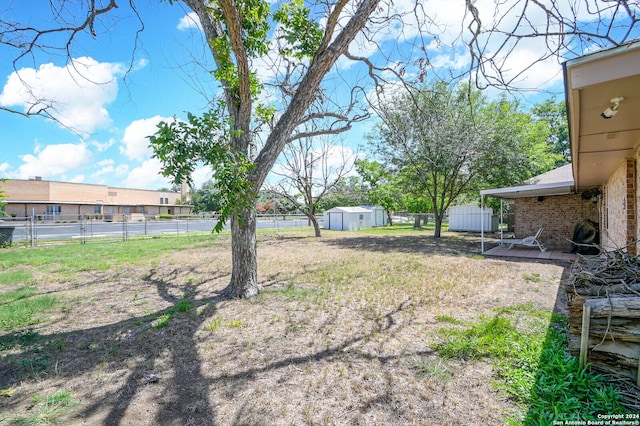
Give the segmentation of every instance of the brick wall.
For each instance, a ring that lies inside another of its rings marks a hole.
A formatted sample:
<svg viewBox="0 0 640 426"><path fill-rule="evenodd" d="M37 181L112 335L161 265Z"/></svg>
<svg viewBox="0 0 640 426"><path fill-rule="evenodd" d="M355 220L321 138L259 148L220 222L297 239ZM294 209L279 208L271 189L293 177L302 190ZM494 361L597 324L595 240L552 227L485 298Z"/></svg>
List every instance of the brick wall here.
<svg viewBox="0 0 640 426"><path fill-rule="evenodd" d="M38 181L16 180L10 179L0 183L0 185L5 194L6 198L10 200L28 200L49 201L49 181Z"/></svg>
<svg viewBox="0 0 640 426"><path fill-rule="evenodd" d="M625 161L620 166L612 175L607 182L604 188L602 198L603 202L602 215L601 240L603 248L607 250L611 250L627 246L628 230L628 210L627 206L628 190L628 172L629 162Z"/></svg>
<svg viewBox="0 0 640 426"><path fill-rule="evenodd" d="M572 239L574 226L578 223L588 219L598 222L598 205L590 200L582 200L580 193L571 195L551 196L539 198L535 197L527 198L516 198L514 207L515 219L515 226L514 230L516 238L522 238L535 234L540 227L545 226L545 230L540 238L547 247L551 248L567 250L571 247L568 240Z"/></svg>

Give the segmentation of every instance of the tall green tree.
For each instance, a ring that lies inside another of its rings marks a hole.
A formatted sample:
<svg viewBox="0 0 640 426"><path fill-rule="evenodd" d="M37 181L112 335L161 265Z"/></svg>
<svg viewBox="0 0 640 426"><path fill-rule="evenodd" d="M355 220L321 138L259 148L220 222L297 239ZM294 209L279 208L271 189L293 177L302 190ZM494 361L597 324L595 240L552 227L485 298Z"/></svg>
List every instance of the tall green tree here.
<svg viewBox="0 0 640 426"><path fill-rule="evenodd" d="M382 105L379 110L380 121L371 137L375 150L387 166L394 170L404 183L405 192L417 198L425 197L435 216L435 236L440 238L443 218L448 207L462 194L471 187L480 176L493 173L498 169L505 167L509 145L515 145L513 137L508 139L500 127L502 120L495 122L496 117L485 98L479 91L470 89L466 84L453 85L438 82L401 94Z"/></svg>
<svg viewBox="0 0 640 426"><path fill-rule="evenodd" d="M518 101L504 97L500 99L486 103L482 108L483 119L490 125L490 134L494 144L500 150L493 154L501 166L485 168L469 186L470 194L469 199L477 199L479 189L506 187L520 184L525 180L553 169L562 161L562 156L557 153L554 146L548 142L553 138L552 129L547 122L524 110Z"/></svg>
<svg viewBox="0 0 640 426"><path fill-rule="evenodd" d="M557 101L554 99L548 99L535 105L531 111L534 120L542 125L547 127L548 136L547 137L547 143L552 151L557 155L555 167L559 167L571 162L571 157L566 105L564 101Z"/></svg>
<svg viewBox="0 0 640 426"><path fill-rule="evenodd" d="M231 221L232 243L232 276L227 292L231 296L252 297L258 294L255 202L258 193L278 157L288 143L310 135L298 129L330 116L333 120L330 129L314 128L313 134L337 133L348 129L351 122L358 119L351 104L346 113L327 110L320 99L322 81L356 36L363 29L378 6L380 0L363 0L352 5L350 1L342 0L325 9L321 21L313 19L311 9L301 0L293 0L274 10L263 0L240 2L229 0L205 1L197 0L183 0L198 16L217 67L214 75L221 82L223 93L222 108L200 119L190 117L189 124L163 123L151 142L158 158L163 162L166 175L174 178L176 182L189 179L198 161L211 165L214 171L215 181L228 187L220 188L226 200L221 211L221 223L228 217ZM258 104L256 100L263 87L254 68L255 61L269 53L268 33L272 30L271 24L279 30L279 53L281 60L290 64L291 70L280 84L285 101L278 116L272 106ZM269 125L269 133L257 155L255 135L256 126ZM348 14L344 14L346 6L353 7Z"/></svg>
<svg viewBox="0 0 640 426"><path fill-rule="evenodd" d="M191 192L191 203L193 204L195 212L217 212L222 208L221 195L214 181L213 180L209 180L201 184L200 188L193 189Z"/></svg>

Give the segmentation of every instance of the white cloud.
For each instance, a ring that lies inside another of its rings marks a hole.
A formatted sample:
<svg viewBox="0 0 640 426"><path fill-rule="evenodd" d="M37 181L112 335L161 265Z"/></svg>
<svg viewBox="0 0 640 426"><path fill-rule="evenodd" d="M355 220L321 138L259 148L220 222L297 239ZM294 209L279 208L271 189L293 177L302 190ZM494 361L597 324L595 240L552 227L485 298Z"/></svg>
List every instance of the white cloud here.
<svg viewBox="0 0 640 426"><path fill-rule="evenodd" d="M210 166L203 166L195 169L192 175L193 184L195 188L201 188L202 184L208 181L212 178L212 174L213 172Z"/></svg>
<svg viewBox="0 0 640 426"><path fill-rule="evenodd" d="M24 111L35 111L46 108L47 112L65 126L86 135L90 134L97 129L111 125L111 119L105 106L115 100L118 92L117 78L123 71L123 65L105 62L101 63L89 57L80 57L72 60L70 64L60 67L50 63L41 65L38 69L30 68L23 68L10 74L0 96L0 105L7 107L22 107Z"/></svg>
<svg viewBox="0 0 640 426"><path fill-rule="evenodd" d="M4 173L5 172L10 168L10 164L6 162L2 163L0 163L0 173Z"/></svg>
<svg viewBox="0 0 640 426"><path fill-rule="evenodd" d="M158 124L162 121L171 121L174 119L156 115L156 116L146 119L134 120L125 130L120 149L120 152L125 155L128 159L142 161L150 157L153 151L149 146L149 141L148 137L156 133Z"/></svg>
<svg viewBox="0 0 640 426"><path fill-rule="evenodd" d="M170 185L168 179L161 175L161 164L159 160L154 158L155 159L149 159L145 161L138 167L132 169L124 180L126 187L145 189L157 189L161 187L166 187Z"/></svg>
<svg viewBox="0 0 640 426"><path fill-rule="evenodd" d="M108 174L112 174L116 176L122 176L126 175L129 171L129 166L125 164L118 165L116 168L114 159L112 159L107 159L96 163L96 166L101 167L91 175L95 178Z"/></svg>
<svg viewBox="0 0 640 426"><path fill-rule="evenodd" d="M114 169L113 164L114 166L114 160L110 159L106 160L103 160L95 164L100 168L100 169L92 174L92 177L97 177L101 176L105 174L113 173Z"/></svg>
<svg viewBox="0 0 640 426"><path fill-rule="evenodd" d="M191 12L181 18L176 28L183 31L187 30L194 29L202 30L202 26L196 13L195 12Z"/></svg>
<svg viewBox="0 0 640 426"><path fill-rule="evenodd" d="M20 156L23 163L14 174L13 172L10 177L21 179L27 179L33 176L41 176L47 178L63 177L65 173L76 171L89 165L90 163L91 152L85 143L79 143L77 144L59 144L49 145L43 148L37 146L34 151L35 155L29 154Z"/></svg>
<svg viewBox="0 0 640 426"><path fill-rule="evenodd" d="M95 148L99 152L103 152L107 150L112 146L114 145L115 141L116 140L112 138L105 142L101 142L93 140L88 142L89 144Z"/></svg>
<svg viewBox="0 0 640 426"><path fill-rule="evenodd" d="M85 176L81 174L75 176L70 179L69 178L69 182L78 183L83 183L85 180Z"/></svg>

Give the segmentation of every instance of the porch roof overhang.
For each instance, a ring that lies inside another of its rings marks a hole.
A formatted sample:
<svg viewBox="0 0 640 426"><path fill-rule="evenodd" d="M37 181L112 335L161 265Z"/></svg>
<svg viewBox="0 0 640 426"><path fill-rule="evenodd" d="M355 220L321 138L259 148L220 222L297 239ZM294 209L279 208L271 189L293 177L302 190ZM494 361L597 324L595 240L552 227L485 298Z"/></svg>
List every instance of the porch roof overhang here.
<svg viewBox="0 0 640 426"><path fill-rule="evenodd" d="M640 40L636 40L625 45L587 55L563 63L568 121L575 187L578 192L604 184L626 158L632 157L640 144L640 65ZM613 106L611 99L623 97L616 114L608 119L603 117L602 113Z"/></svg>
<svg viewBox="0 0 640 426"><path fill-rule="evenodd" d="M574 193L574 184L573 180L560 182L539 184L533 184L501 188L482 190L480 192L481 196L492 196L505 199L512 199L526 197L551 196L558 195L565 195Z"/></svg>

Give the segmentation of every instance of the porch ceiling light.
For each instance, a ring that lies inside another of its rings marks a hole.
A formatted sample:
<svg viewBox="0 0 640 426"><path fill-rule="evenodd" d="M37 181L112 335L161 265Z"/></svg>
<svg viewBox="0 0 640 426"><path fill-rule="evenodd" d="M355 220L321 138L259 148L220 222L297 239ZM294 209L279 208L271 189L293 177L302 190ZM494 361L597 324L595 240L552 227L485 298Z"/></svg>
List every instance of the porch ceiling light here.
<svg viewBox="0 0 640 426"><path fill-rule="evenodd" d="M620 103L620 102L624 100L624 97L618 97L610 99L610 101L612 105L602 112L601 115L604 119L609 119L616 115L618 111Z"/></svg>

